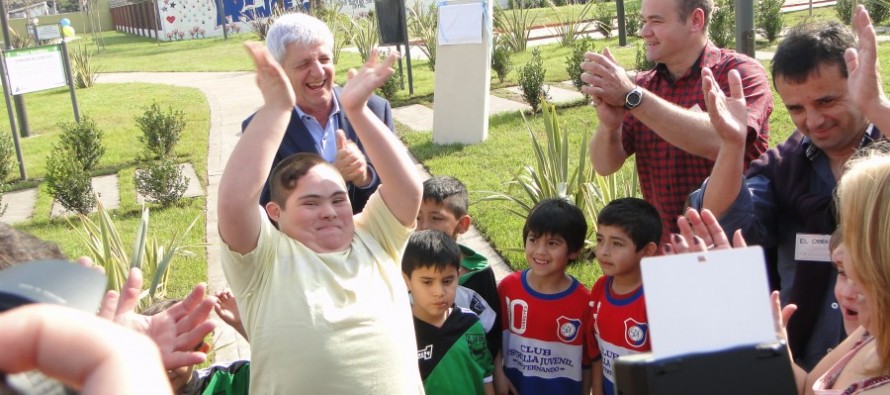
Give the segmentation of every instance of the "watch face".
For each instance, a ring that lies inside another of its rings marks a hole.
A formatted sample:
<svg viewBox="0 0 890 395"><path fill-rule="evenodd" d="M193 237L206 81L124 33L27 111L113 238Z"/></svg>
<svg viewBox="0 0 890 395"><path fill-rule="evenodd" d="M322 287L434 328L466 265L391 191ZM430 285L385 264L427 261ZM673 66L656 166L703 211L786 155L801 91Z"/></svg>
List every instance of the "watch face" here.
<svg viewBox="0 0 890 395"><path fill-rule="evenodd" d="M639 105L642 97L642 93L640 89L635 89L627 94L626 100L625 107L629 109L633 108Z"/></svg>

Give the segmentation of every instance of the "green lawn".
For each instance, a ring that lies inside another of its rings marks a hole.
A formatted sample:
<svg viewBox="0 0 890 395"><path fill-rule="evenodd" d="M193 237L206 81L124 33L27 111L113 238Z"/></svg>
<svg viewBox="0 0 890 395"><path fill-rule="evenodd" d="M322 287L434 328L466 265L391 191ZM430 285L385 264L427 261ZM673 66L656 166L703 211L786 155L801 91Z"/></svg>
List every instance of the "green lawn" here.
<svg viewBox="0 0 890 395"><path fill-rule="evenodd" d="M142 148L138 138L141 134L134 120L153 101L159 102L164 110L168 105L184 111L187 124L176 150L178 161L192 163L203 187L207 185L206 172L209 119L209 109L205 96L197 89L151 84L100 84L91 88L76 90L81 113L90 116L104 132L103 143L107 151L92 174L118 174L121 205L113 214L127 247L132 243L141 208L136 202L134 171L138 166ZM206 281L206 257L201 244L205 239L204 210L205 198L183 199L179 204L166 208L152 207L150 223L151 234L163 242L170 238L174 232L184 230L193 219L200 218L187 240L196 257L175 259L169 289L172 296L184 296L195 283ZM21 140L30 182L17 182L10 186L14 189L34 186L44 174L46 157L57 140L60 130L58 122L73 122L73 111L67 89L57 89L25 95L31 124L32 136ZM30 221L16 225L16 227L57 243L69 257L85 255L88 251L74 233L66 219L50 218L52 199L40 186L34 216ZM4 103L0 116L0 125L9 125ZM79 220L72 216L71 223L80 228ZM18 177L17 167L14 176Z"/></svg>

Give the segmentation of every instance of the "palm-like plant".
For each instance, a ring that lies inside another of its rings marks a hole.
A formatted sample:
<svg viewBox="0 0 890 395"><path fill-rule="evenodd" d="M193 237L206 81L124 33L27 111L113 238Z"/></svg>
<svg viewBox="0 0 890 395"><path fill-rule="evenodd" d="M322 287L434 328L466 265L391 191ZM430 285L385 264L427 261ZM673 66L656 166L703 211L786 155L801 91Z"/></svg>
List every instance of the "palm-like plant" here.
<svg viewBox="0 0 890 395"><path fill-rule="evenodd" d="M509 10L505 10L499 6L495 7L494 16L494 24L496 29L503 35L510 48L515 52L524 52L526 48L533 24L536 18L528 9L520 5Z"/></svg>
<svg viewBox="0 0 890 395"><path fill-rule="evenodd" d="M559 36L560 45L565 46L571 46L576 40L578 34L586 31L592 22L587 21L588 15L594 2L587 2L582 6L580 10L576 12L576 8L571 6L566 8L570 11L562 17L556 5L552 0L548 0L549 5L554 12L552 13L557 19L558 24L554 29Z"/></svg>
<svg viewBox="0 0 890 395"><path fill-rule="evenodd" d="M139 311L166 296L166 286L170 273L170 264L175 256L194 256L184 243L184 239L198 221L196 217L185 230L175 233L172 238L165 243L160 243L155 237L149 238L149 208L143 208L140 221L137 227L132 250L128 253L115 223L110 214L99 201L96 222L84 215L79 216L83 227L79 229L69 222L70 226L77 232L89 250L94 263L104 268L108 281L108 290L120 291L126 280L131 268L140 268L151 281L149 288L140 294Z"/></svg>
<svg viewBox="0 0 890 395"><path fill-rule="evenodd" d="M506 201L511 203L506 209L524 220L536 204L547 198L561 198L569 200L583 211L589 225L586 245L581 254L582 259L592 258L595 236L597 215L604 206L615 199L628 196L639 196L639 184L635 170L629 179L618 172L609 176L599 176L588 167L588 149L589 133L584 133L578 152L573 154L570 149L568 129L560 126L555 106L545 101L542 109L546 141L545 145L541 143L526 120L526 125L531 138L535 157L534 164L524 166L508 183L507 192L493 192L479 201Z"/></svg>
<svg viewBox="0 0 890 395"><path fill-rule="evenodd" d="M438 33L438 9L434 3L425 8L418 0L409 10L409 28L411 36L422 40L420 47L421 51L427 56L431 70L435 71L435 64Z"/></svg>

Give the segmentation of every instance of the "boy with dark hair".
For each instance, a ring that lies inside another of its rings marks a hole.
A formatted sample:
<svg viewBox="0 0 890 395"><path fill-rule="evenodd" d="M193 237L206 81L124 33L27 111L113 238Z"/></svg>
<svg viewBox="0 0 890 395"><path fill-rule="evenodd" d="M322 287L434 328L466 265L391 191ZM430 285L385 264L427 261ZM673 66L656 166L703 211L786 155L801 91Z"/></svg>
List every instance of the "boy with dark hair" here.
<svg viewBox="0 0 890 395"><path fill-rule="evenodd" d="M498 288L502 304L503 348L495 363L497 394L588 394L590 390L589 360L585 352L586 322L590 313L588 306L589 292L578 280L565 273L566 266L574 262L584 244L587 228L585 217L580 209L564 199L545 199L537 204L528 215L523 231L526 258L529 269L514 273L503 279Z"/></svg>
<svg viewBox="0 0 890 395"><path fill-rule="evenodd" d="M417 356L426 395L445 394L494 394L492 377L493 371L492 358L486 346L485 332L477 316L471 311L454 305L457 288L461 254L457 244L449 235L435 230L421 230L411 235L402 258L402 272L409 291L412 296L412 311L418 351Z"/></svg>
<svg viewBox="0 0 890 395"><path fill-rule="evenodd" d="M497 355L501 345L500 305L495 276L485 257L466 246L458 244L461 255L460 280L455 303L460 307L469 309L478 315L485 330L491 355ZM464 184L450 176L434 176L423 182L423 199L417 219L417 230L431 229L440 231L450 236L455 240L469 229L471 218L468 214L468 192Z"/></svg>
<svg viewBox="0 0 890 395"><path fill-rule="evenodd" d="M614 362L618 357L651 350L640 264L642 258L656 255L662 231L662 224L658 211L646 201L636 198L621 198L611 202L602 209L597 218L596 246L595 250L597 259L602 269L603 275L593 286L590 297L592 312L590 335L595 341L591 341L588 348L591 359L597 360L593 365L593 395L615 394Z"/></svg>

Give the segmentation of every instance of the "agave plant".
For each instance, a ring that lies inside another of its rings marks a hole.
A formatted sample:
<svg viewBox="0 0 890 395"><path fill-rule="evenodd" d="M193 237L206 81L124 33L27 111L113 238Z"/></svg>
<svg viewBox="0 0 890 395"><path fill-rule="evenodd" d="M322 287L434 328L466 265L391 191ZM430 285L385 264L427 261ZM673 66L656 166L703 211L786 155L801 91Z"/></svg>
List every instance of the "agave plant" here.
<svg viewBox="0 0 890 395"><path fill-rule="evenodd" d="M571 201L585 213L589 229L585 248L581 252L581 259L592 259L595 236L597 214L605 205L615 199L628 196L639 196L639 183L635 170L629 179L617 172L609 176L599 176L589 168L588 147L589 133L585 133L576 153L571 152L568 136L568 129L560 126L555 106L544 101L542 110L546 141L543 145L539 140L526 119L526 125L531 138L535 159L533 164L525 165L507 184L507 192L493 192L479 201L506 201L511 203L506 209L524 220L537 203L548 198L562 198Z"/></svg>
<svg viewBox="0 0 890 395"><path fill-rule="evenodd" d="M496 6L494 12L494 25L499 32L504 35L511 49L516 53L525 51L532 27L537 15L532 15L528 9L522 6L516 7L505 11L501 6Z"/></svg>
<svg viewBox="0 0 890 395"><path fill-rule="evenodd" d="M569 13L563 16L557 8L557 6L552 0L548 0L549 5L553 11L553 15L557 18L557 25L554 29L559 37L560 46L571 46L576 40L578 34L586 31L592 23L588 19L588 15L594 3L589 1L587 2L576 12L576 8L571 6L567 7Z"/></svg>
<svg viewBox="0 0 890 395"><path fill-rule="evenodd" d="M412 7L408 9L410 13L408 18L409 22L408 26L411 36L422 41L420 48L423 53L427 56L431 70L435 71L435 64L438 34L438 9L434 3L427 6L418 1Z"/></svg>
<svg viewBox="0 0 890 395"><path fill-rule="evenodd" d="M110 214L99 200L95 221L84 215L79 215L82 226L80 230L69 221L69 226L75 230L89 250L94 263L104 268L108 281L108 290L120 291L124 284L131 268L140 268L151 281L149 288L140 294L139 311L166 296L166 286L170 273L170 264L175 256L194 256L184 243L185 238L197 222L198 218L194 219L185 230L175 233L172 238L165 243L161 243L154 237L149 238L149 209L144 207L137 227L132 250L128 253L124 247L124 243L115 223Z"/></svg>

